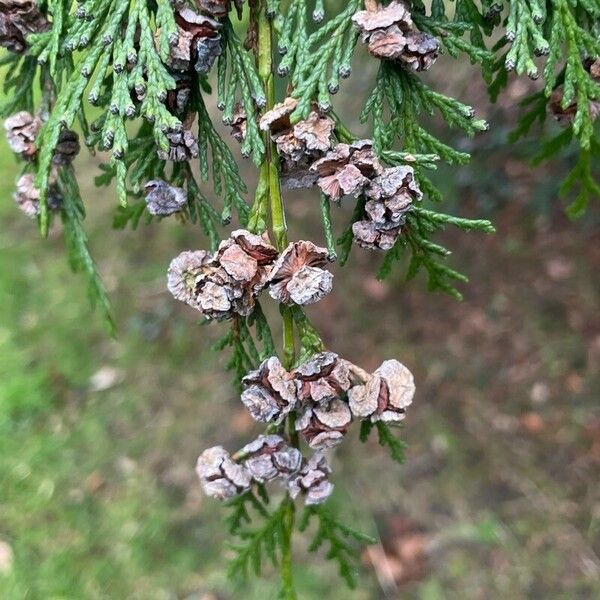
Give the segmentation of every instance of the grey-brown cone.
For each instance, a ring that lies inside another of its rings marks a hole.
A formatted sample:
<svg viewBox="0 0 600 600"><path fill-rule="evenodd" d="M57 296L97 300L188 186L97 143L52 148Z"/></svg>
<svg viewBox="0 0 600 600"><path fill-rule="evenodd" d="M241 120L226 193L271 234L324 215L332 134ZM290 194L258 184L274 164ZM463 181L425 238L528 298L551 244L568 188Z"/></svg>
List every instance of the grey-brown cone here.
<svg viewBox="0 0 600 600"><path fill-rule="evenodd" d="M184 162L198 157L199 153L198 143L194 135L191 130L184 127L181 129L169 132L166 135L169 142L169 148L166 150L160 149L156 152L161 160L167 160L175 162Z"/></svg>
<svg viewBox="0 0 600 600"><path fill-rule="evenodd" d="M356 197L363 194L372 179L382 174L384 169L374 151L371 140L365 139L350 144L340 143L311 165L310 170L317 178L317 183L321 190L330 200L339 201L344 196L352 196Z"/></svg>
<svg viewBox="0 0 600 600"><path fill-rule="evenodd" d="M311 448L317 449L330 448L341 442L352 421L352 414L346 402L340 399L335 399L319 405L306 406L296 422L296 430L300 432Z"/></svg>
<svg viewBox="0 0 600 600"><path fill-rule="evenodd" d="M435 61L439 53L439 42L434 36L416 29L412 21L408 7L405 3L394 0L386 6L377 4L357 13L353 17L353 22L361 34L362 41L367 44L369 52L374 56L380 59L392 60L413 71L421 71L428 70Z"/></svg>
<svg viewBox="0 0 600 600"><path fill-rule="evenodd" d="M144 187L146 195L145 199L148 212L153 215L162 216L166 216L182 210L187 204L187 192L182 188L171 185L160 179L147 182Z"/></svg>
<svg viewBox="0 0 600 600"><path fill-rule="evenodd" d="M31 218L38 217L40 210L40 193L39 189L35 187L34 182L35 178L33 174L28 173L23 175L17 180L15 193L13 195L15 202L20 210L27 216ZM59 195L58 190L55 184L51 182L47 197L48 208L52 211L60 209L62 201Z"/></svg>
<svg viewBox="0 0 600 600"><path fill-rule="evenodd" d="M304 495L305 504L310 505L316 505L325 502L329 497L333 491L334 486L329 481L329 475L331 471L326 457L320 452L316 452L308 461L305 461L300 472L296 475L289 478L287 484L288 492L293 499L297 498L300 493Z"/></svg>
<svg viewBox="0 0 600 600"><path fill-rule="evenodd" d="M257 439L250 443L239 451L244 457L244 464L256 482L262 483L273 480L278 477L288 477L298 472L302 462L302 454L298 449L288 445L282 437L277 435L260 435Z"/></svg>
<svg viewBox="0 0 600 600"><path fill-rule="evenodd" d="M315 303L326 295L332 290L333 282L333 275L321 267L326 265L328 261L328 253L327 249L319 247L309 241L299 241L290 244L282 253L273 266L268 276L269 293L275 299L285 304L305 305Z"/></svg>
<svg viewBox="0 0 600 600"><path fill-rule="evenodd" d="M277 104L261 117L259 124L261 130L270 132L271 138L274 141L281 159L282 183L289 188L309 187L315 184L318 176L309 169L312 164L331 148L334 123L332 119L316 110L311 111L307 118L292 125L290 119L291 115L297 107L297 100L288 96L282 103Z"/></svg>
<svg viewBox="0 0 600 600"><path fill-rule="evenodd" d="M203 491L209 496L222 500L227 500L247 491L251 487L252 478L250 473L246 467L233 461L229 453L222 446L215 446L204 451L198 458L196 469Z"/></svg>
<svg viewBox="0 0 600 600"><path fill-rule="evenodd" d="M35 156L36 152L35 141L42 125L41 119L26 111L21 111L5 119L4 126L6 131L8 143L12 151L19 155L25 160L29 160Z"/></svg>
<svg viewBox="0 0 600 600"><path fill-rule="evenodd" d="M248 316L254 308L256 297L265 285L268 272L277 255L277 250L261 237L244 230L235 230L228 239L221 242L218 251L214 254L203 250L183 252L171 262L168 272L168 288L175 298L201 311L206 317L219 320L231 318L235 315Z"/></svg>
<svg viewBox="0 0 600 600"><path fill-rule="evenodd" d="M242 381L245 387L241 397L243 403L256 421L265 423L270 422L281 423L285 418L297 405L296 389L291 374L286 371L277 357L273 356L262 362L258 369L245 376Z"/></svg>
<svg viewBox="0 0 600 600"><path fill-rule="evenodd" d="M356 378L354 374L356 367L333 352L322 352L302 364L294 370L292 374L296 387L298 397L301 403L305 404L309 403L324 406L333 400L341 397L347 393Z"/></svg>
<svg viewBox="0 0 600 600"><path fill-rule="evenodd" d="M365 205L366 219L353 223L353 233L354 239L360 246L372 249L389 250L394 244L406 220L406 215L411 209L413 201L422 199L422 193L415 179L413 168L406 166L399 166L385 169L382 174L372 180L365 190L365 195L368 199Z"/></svg>
<svg viewBox="0 0 600 600"><path fill-rule="evenodd" d="M397 360L386 360L364 384L352 387L348 393L349 406L353 416L360 419L369 418L373 422L381 421L390 422L397 422L404 419L407 407L411 405L415 392L415 386L413 376L409 369Z"/></svg>

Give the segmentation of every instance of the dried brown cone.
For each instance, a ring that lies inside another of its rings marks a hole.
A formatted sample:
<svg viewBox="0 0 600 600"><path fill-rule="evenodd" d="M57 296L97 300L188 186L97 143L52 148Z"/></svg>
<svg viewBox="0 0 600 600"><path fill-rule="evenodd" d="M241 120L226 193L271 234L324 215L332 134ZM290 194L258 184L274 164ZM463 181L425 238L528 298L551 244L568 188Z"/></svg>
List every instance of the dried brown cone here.
<svg viewBox="0 0 600 600"><path fill-rule="evenodd" d="M273 480L279 477L288 477L298 472L302 463L302 455L300 451L286 443L282 437L277 435L260 435L257 439L250 443L240 450L240 454L244 457L244 465L248 470L255 481L262 483Z"/></svg>
<svg viewBox="0 0 600 600"><path fill-rule="evenodd" d="M254 308L256 296L265 285L268 271L277 254L277 250L261 237L242 230L235 230L228 240L222 241L216 254L203 251L191 251L183 252L171 262L168 273L168 288L175 298L201 311L206 317L219 320L231 318L237 315L248 316Z"/></svg>
<svg viewBox="0 0 600 600"><path fill-rule="evenodd" d="M176 10L175 17L178 30L177 43L169 47L169 53L167 59L167 66L174 71L186 72L193 66L198 73L205 74L210 71L216 59L222 52L222 40L219 31L222 26L218 21L208 16L196 13L188 7L183 7ZM160 37L155 35L157 45Z"/></svg>
<svg viewBox="0 0 600 600"><path fill-rule="evenodd" d="M353 238L356 243L360 246L372 250L388 251L394 246L401 232L401 227L391 229L379 230L374 222L368 219L355 222L352 226Z"/></svg>
<svg viewBox="0 0 600 600"><path fill-rule="evenodd" d="M396 422L404 419L407 407L411 405L415 392L415 386L413 376L409 369L397 360L386 360L368 379L365 384L352 387L348 393L349 406L353 416L360 419L369 418L373 422L381 421L388 422Z"/></svg>
<svg viewBox="0 0 600 600"><path fill-rule="evenodd" d="M369 184L371 179L383 173L383 167L373 149L372 140L359 140L351 144L340 143L318 160L313 163L310 169L317 177L317 183L321 190L330 200L339 201L344 196L350 195L356 197L362 194Z"/></svg>
<svg viewBox="0 0 600 600"><path fill-rule="evenodd" d="M329 497L333 491L334 486L329 481L329 475L331 471L326 457L321 452L317 452L307 461L305 461L300 472L296 475L288 479L287 485L288 491L293 500L301 494L304 495L305 504L310 505L316 505L325 502Z"/></svg>
<svg viewBox="0 0 600 600"><path fill-rule="evenodd" d="M422 193L416 181L413 169L407 166L399 166L385 169L382 174L372 180L364 192L368 200L365 205L366 219L353 223L353 233L354 239L359 245L370 249L389 250L395 243L405 223L407 214L411 209L413 201L422 199Z"/></svg>
<svg viewBox="0 0 600 600"><path fill-rule="evenodd" d="M247 116L241 103L237 103L230 121L226 122L231 128L231 134L234 139L240 143L243 143L246 137L247 129Z"/></svg>
<svg viewBox="0 0 600 600"><path fill-rule="evenodd" d="M40 33L48 30L51 26L46 18L39 9L36 2L32 0L2 0L0 3L0 45L15 53L23 53L27 47L26 37L30 34L35 33Z"/></svg>
<svg viewBox="0 0 600 600"><path fill-rule="evenodd" d="M277 357L273 356L262 362L258 369L249 373L243 378L242 382L246 388L241 395L241 399L253 418L259 422L270 422L281 423L286 417L297 405L296 389L291 375L282 365Z"/></svg>
<svg viewBox="0 0 600 600"><path fill-rule="evenodd" d="M293 371L292 375L296 385L298 399L303 404L309 404L326 405L333 400L344 396L356 380L356 367L333 352L321 352L299 366Z"/></svg>
<svg viewBox="0 0 600 600"><path fill-rule="evenodd" d="M196 467L196 471L199 477L204 493L209 496L221 500L230 499L249 490L252 482L251 474L245 466L236 463L222 446L216 446L206 450L199 456Z"/></svg>
<svg viewBox="0 0 600 600"><path fill-rule="evenodd" d="M190 129L184 127L180 129L166 133L166 136L169 142L169 146L168 150L158 149L157 154L161 160L167 160L175 162L184 162L198 157L199 153L198 143L194 135Z"/></svg>
<svg viewBox="0 0 600 600"><path fill-rule="evenodd" d="M187 192L182 188L171 185L160 179L147 182L144 187L146 204L148 212L153 215L166 216L182 210L187 204Z"/></svg>
<svg viewBox="0 0 600 600"><path fill-rule="evenodd" d="M40 210L40 190L34 186L34 182L35 178L33 174L28 173L21 176L17 181L16 186L16 190L13 197L19 209L27 216L31 218L38 217ZM52 211L60 210L62 202L56 184L51 182L47 197L48 208Z"/></svg>
<svg viewBox="0 0 600 600"><path fill-rule="evenodd" d="M6 131L8 143L12 151L19 155L25 160L29 160L33 158L36 153L35 141L43 123L40 118L26 111L21 111L5 119L4 126Z"/></svg>
<svg viewBox="0 0 600 600"><path fill-rule="evenodd" d="M54 164L61 165L69 165L75 158L80 151L79 136L75 131L65 128L60 132L58 142L54 152L53 160Z"/></svg>
<svg viewBox="0 0 600 600"><path fill-rule="evenodd" d="M309 241L299 241L290 244L282 253L273 266L268 276L269 293L275 299L282 303L287 304L308 305L318 301L331 291L333 284L333 275L322 268L328 261L328 253L327 249L319 247Z"/></svg>
<svg viewBox="0 0 600 600"><path fill-rule="evenodd" d="M311 448L317 449L330 448L340 443L352 422L352 414L346 402L340 399L335 399L319 405L305 406L296 422L296 430L300 432Z"/></svg>
<svg viewBox="0 0 600 600"><path fill-rule="evenodd" d="M417 71L428 70L435 61L439 53L439 43L437 39L429 34L418 30L414 26L407 5L401 2L393 1L388 6L378 5L369 6L370 10L360 11L353 16L353 21L360 32L362 41L368 45L369 52L377 58L395 61L412 70Z"/></svg>
<svg viewBox="0 0 600 600"><path fill-rule="evenodd" d="M264 131L269 131L282 160L282 183L289 188L311 187L316 181L317 177L310 169L311 164L331 148L334 125L333 120L316 110L311 111L307 118L292 126L290 117L297 106L297 100L289 97L262 116L259 123L260 129Z"/></svg>

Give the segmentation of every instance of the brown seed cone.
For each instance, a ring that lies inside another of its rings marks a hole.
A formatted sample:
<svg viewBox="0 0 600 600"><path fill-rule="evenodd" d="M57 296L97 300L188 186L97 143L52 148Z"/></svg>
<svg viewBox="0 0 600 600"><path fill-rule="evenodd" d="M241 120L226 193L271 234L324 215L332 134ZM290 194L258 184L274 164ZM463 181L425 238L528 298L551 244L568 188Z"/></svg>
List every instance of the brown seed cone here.
<svg viewBox="0 0 600 600"><path fill-rule="evenodd" d="M359 11L353 17L353 22L361 34L362 41L368 45L369 52L374 56L380 59L393 60L414 71L423 71L429 69L435 61L439 53L439 43L437 39L429 34L415 29L408 7L405 3L395 1L386 6L379 5L370 7L371 10Z"/></svg>
<svg viewBox="0 0 600 600"><path fill-rule="evenodd" d="M413 168L405 166L385 168L381 175L373 179L365 190L365 194L368 199L365 205L366 219L353 223L353 236L356 243L362 247L387 251L392 248L401 232L406 220L406 216L412 206L412 201L422 199L422 193L415 179Z"/></svg>
<svg viewBox="0 0 600 600"><path fill-rule="evenodd" d="M68 129L63 129L60 133L58 142L54 152L53 161L55 165L69 165L75 158L80 151L79 136L75 131Z"/></svg>
<svg viewBox="0 0 600 600"><path fill-rule="evenodd" d="M372 148L372 140L359 140L351 144L340 143L318 160L313 163L310 170L318 176L317 183L325 195L331 200L338 201L344 196L351 195L356 197L362 194L369 184L370 179L382 173L383 168Z"/></svg>
<svg viewBox="0 0 600 600"><path fill-rule="evenodd" d="M292 373L296 386L298 399L303 404L327 405L330 401L344 396L356 380L357 376L357 368L353 365L332 352L321 352L299 366Z"/></svg>
<svg viewBox="0 0 600 600"><path fill-rule="evenodd" d="M354 241L360 246L366 249L387 251L392 248L401 232L401 228L392 229L378 230L375 223L370 220L362 220L353 223L352 228Z"/></svg>
<svg viewBox="0 0 600 600"><path fill-rule="evenodd" d="M219 31L222 26L220 22L208 16L197 13L186 6L176 9L175 16L178 32L177 42L168 48L167 67L176 72L187 72L193 65L198 73L205 74L209 72L218 56L222 53L222 40ZM155 33L155 44L159 43L160 37Z"/></svg>
<svg viewBox="0 0 600 600"><path fill-rule="evenodd" d="M260 435L257 439L250 443L239 451L244 457L244 464L256 482L263 483L279 477L288 477L298 472L302 463L302 454L298 449L288 445L282 437L277 435Z"/></svg>
<svg viewBox="0 0 600 600"><path fill-rule="evenodd" d="M160 179L150 181L144 185L144 189L146 196L147 211L152 215L165 216L181 211L187 204L187 192L182 188L171 185Z"/></svg>
<svg viewBox="0 0 600 600"><path fill-rule="evenodd" d="M21 111L5 119L4 126L6 131L8 143L12 151L18 154L25 160L31 160L36 154L35 140L39 132L42 125L41 119L26 111Z"/></svg>
<svg viewBox="0 0 600 600"><path fill-rule="evenodd" d="M264 113L259 122L259 126L262 131L270 131L271 135L275 136L291 129L290 116L296 108L298 103L297 100L291 97L286 97L283 102L275 104L272 109Z"/></svg>
<svg viewBox="0 0 600 600"><path fill-rule="evenodd" d="M46 17L42 14L37 5L33 0L4 0L0 2L0 45L15 53L22 53L27 49L26 36L32 33L40 33L48 30L51 26Z"/></svg>
<svg viewBox="0 0 600 600"><path fill-rule="evenodd" d="M352 414L346 402L340 399L336 399L320 405L306 406L296 422L296 430L300 432L311 448L320 449L333 447L341 442L352 421Z"/></svg>
<svg viewBox="0 0 600 600"><path fill-rule="evenodd" d="M31 218L35 218L39 215L40 207L40 193L39 189L35 187L34 182L35 178L33 174L28 173L23 175L17 180L15 194L14 192L13 197L19 209L27 216ZM48 208L52 211L56 211L60 209L62 201L59 194L58 189L54 183L51 182L47 198Z"/></svg>
<svg viewBox="0 0 600 600"><path fill-rule="evenodd" d="M220 320L231 318L236 315L248 316L254 308L256 296L265 285L268 270L276 255L276 249L263 239L244 230L235 230L229 239L221 242L217 253L213 254L205 251L183 252L171 262L168 273L168 288L175 298L201 311L207 318Z"/></svg>
<svg viewBox="0 0 600 600"><path fill-rule="evenodd" d="M288 491L293 500L301 494L304 494L305 504L310 505L320 504L326 501L332 493L334 485L329 482L329 475L331 471L326 457L321 452L316 452L308 461L304 461L301 471L296 475L288 479L287 484Z"/></svg>
<svg viewBox="0 0 600 600"><path fill-rule="evenodd" d="M173 131L166 134L170 144L169 150L158 149L157 154L161 160L167 160L175 162L184 162L198 157L199 153L198 143L194 135L190 129L184 128L179 130Z"/></svg>
<svg viewBox="0 0 600 600"><path fill-rule="evenodd" d="M567 106L563 108L564 89L562 84L552 91L548 103L548 109L550 113L561 126L567 127L573 124L578 110L578 106L577 102L573 102ZM600 113L600 101L589 101L589 110L591 119L595 120Z"/></svg>
<svg viewBox="0 0 600 600"><path fill-rule="evenodd" d="M290 244L282 253L273 266L268 276L269 293L275 299L285 304L294 304L303 305L315 303L331 291L333 283L333 275L322 268L328 261L328 249L318 247L310 241L299 241Z"/></svg>
<svg viewBox="0 0 600 600"><path fill-rule="evenodd" d="M286 371L277 357L273 356L262 362L258 369L249 373L243 378L242 382L246 388L242 394L241 400L255 420L259 422L271 422L280 423L297 405L296 389L291 374Z"/></svg>
<svg viewBox="0 0 600 600"><path fill-rule="evenodd" d="M171 74L177 84L175 88L167 92L167 97L166 104L167 108L173 115L184 116L188 114L188 109L191 92L192 78L189 73L173 71Z"/></svg>
<svg viewBox="0 0 600 600"><path fill-rule="evenodd" d="M412 402L415 392L414 378L410 370L397 360L386 360L364 384L352 387L348 394L349 406L353 416L357 418L370 418L372 422L382 421L393 422L404 420L406 409Z"/></svg>
<svg viewBox="0 0 600 600"><path fill-rule="evenodd" d="M222 446L216 446L206 450L199 456L196 467L196 471L200 479L201 485L206 495L222 500L230 499L249 490L252 482L251 474L246 467L233 461L229 453Z"/></svg>
<svg viewBox="0 0 600 600"><path fill-rule="evenodd" d="M369 36L373 32L383 30L394 25L398 25L407 30L413 28L413 24L408 7L402 2L395 0L385 6L378 4L371 3L367 10L357 12L352 18L355 25L363 36Z"/></svg>
<svg viewBox="0 0 600 600"><path fill-rule="evenodd" d="M316 110L311 111L308 117L292 126L289 118L297 106L297 100L289 96L284 101L265 113L260 120L259 125L261 130L270 132L272 139L275 143L282 162L282 184L288 188L299 188L312 186L316 182L317 176L310 171L311 164L331 148L334 125L333 120Z"/></svg>
<svg viewBox="0 0 600 600"><path fill-rule="evenodd" d="M231 134L234 139L242 144L246 137L247 129L247 116L242 104L238 102L236 105L230 122L226 123L231 126Z"/></svg>

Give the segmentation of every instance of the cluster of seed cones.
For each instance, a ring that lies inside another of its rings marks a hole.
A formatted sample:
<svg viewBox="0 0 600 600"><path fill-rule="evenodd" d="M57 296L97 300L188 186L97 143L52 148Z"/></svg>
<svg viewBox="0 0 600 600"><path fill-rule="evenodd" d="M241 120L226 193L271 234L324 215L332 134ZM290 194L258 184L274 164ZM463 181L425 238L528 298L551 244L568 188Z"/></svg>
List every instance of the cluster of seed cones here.
<svg viewBox="0 0 600 600"><path fill-rule="evenodd" d="M308 118L292 125L290 119L298 101L289 97L262 116L260 123L261 130L269 131L281 159L283 178L289 187L306 187L317 185L325 196L338 203L344 196L365 197L365 217L353 225L354 240L364 248L387 250L391 248L400 234L413 202L421 199L422 195L415 178L413 169L408 166L384 167L374 150L372 141L367 139L335 144L333 140L334 122L316 109L309 114Z"/></svg>
<svg viewBox="0 0 600 600"><path fill-rule="evenodd" d="M243 379L244 389L241 399L255 420L273 426L281 425L292 412L295 416L295 428L310 448L316 451L310 458L303 458L299 449L291 446L279 435L260 436L232 457L220 446L208 449L198 459L197 471L204 490L208 495L222 499L229 498L249 490L253 482L263 483L277 479L283 483L293 498L302 493L308 505L324 502L334 489L328 478L330 469L323 451L340 443L353 421L367 419L371 421L398 422L404 419L406 409L412 402L415 390L413 376L405 366L396 360L387 360L373 373L368 373L332 352L322 352L290 371L286 370L276 356L266 359L258 368Z"/></svg>
<svg viewBox="0 0 600 600"><path fill-rule="evenodd" d="M38 152L35 143L43 123L43 119L26 111L19 111L5 120L4 125L9 146L23 161L30 163L36 161ZM50 178L50 187L47 194L49 210L58 210L62 204L56 183L57 177L56 168L62 166L70 164L78 153L80 148L77 133L66 128L61 131L57 145L54 152L53 161L54 166ZM22 212L31 218L35 218L39 213L40 207L40 190L35 187L33 173L25 173L18 178L14 195L15 202Z"/></svg>
<svg viewBox="0 0 600 600"><path fill-rule="evenodd" d="M194 71L201 76L209 74L216 60L223 52L222 22L234 5L240 12L244 0L236 0L234 4L229 0L196 0L195 5L198 10L193 10L186 1L175 1L175 17L177 28L177 36L169 42L166 66L176 82L176 88L168 93L166 103L167 109L182 120L182 126L166 133L170 147L158 152L160 159L176 162L188 161L198 157L199 153L198 142L191 129L196 112L188 110L194 79L192 75ZM160 31L156 31L156 48L160 49ZM163 212L155 212L154 214L172 214Z"/></svg>
<svg viewBox="0 0 600 600"><path fill-rule="evenodd" d="M331 291L333 275L323 268L328 260L327 249L319 247L309 241L300 241L292 243L281 253L265 238L240 229L233 232L229 239L222 241L215 253L202 250L183 252L171 262L168 272L168 288L175 298L202 312L207 318L220 320L232 318L236 315L247 316L253 312L256 298L264 288L268 288L270 295L281 303L303 305L315 303Z"/></svg>

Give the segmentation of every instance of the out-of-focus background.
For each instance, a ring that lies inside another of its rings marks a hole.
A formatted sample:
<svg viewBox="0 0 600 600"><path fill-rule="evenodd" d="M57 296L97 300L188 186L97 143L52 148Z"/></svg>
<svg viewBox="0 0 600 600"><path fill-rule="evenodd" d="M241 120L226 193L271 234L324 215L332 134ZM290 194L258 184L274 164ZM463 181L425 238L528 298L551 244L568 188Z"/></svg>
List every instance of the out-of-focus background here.
<svg viewBox="0 0 600 600"><path fill-rule="evenodd" d="M428 77L438 88L470 102L492 125L490 132L471 141L446 130L444 138L475 153L472 166L437 172L449 212L493 219L499 232L493 236L446 231L439 239L455 251L450 262L470 275L463 302L427 293L423 280L403 283L399 269L384 284L373 277L380 258L356 247L346 268L337 268L335 292L310 312L331 349L371 370L385 358L398 357L415 372L418 391L402 434L409 446L405 466L394 464L374 440L363 447L352 433L334 456L335 504L345 517L381 540L363 554L359 590L350 593L323 558L307 555L307 540L295 538L296 573L301 598L358 600L379 598L438 599L587 598L600 597L600 276L600 205L593 206L579 223L566 220L556 189L573 158L568 154L549 165L533 168L526 162L538 145L536 140L509 146L505 142L529 83L512 82L499 105L489 104L475 67L441 59ZM199 451L218 443L235 450L258 431L236 397L224 368L225 357L209 350L226 325L198 326L198 315L175 302L166 291L165 274L170 259L181 251L206 245L199 230L171 219L131 232L110 229L116 202L113 191L93 188L99 157L81 156L77 164L86 205L91 245L112 299L119 336L111 341L87 302L84 281L69 272L58 222L47 241L39 239L35 225L18 212L11 197L17 165L2 139L0 161L0 597L8 599L264 599L274 597L273 573L237 591L225 578L226 549L222 506L202 496L193 469ZM323 241L314 192L287 196L291 237ZM365 132L355 121L376 65L367 59L340 92L339 107L357 132ZM338 233L346 225L350 206L333 211ZM251 168L243 167L252 186Z"/></svg>

